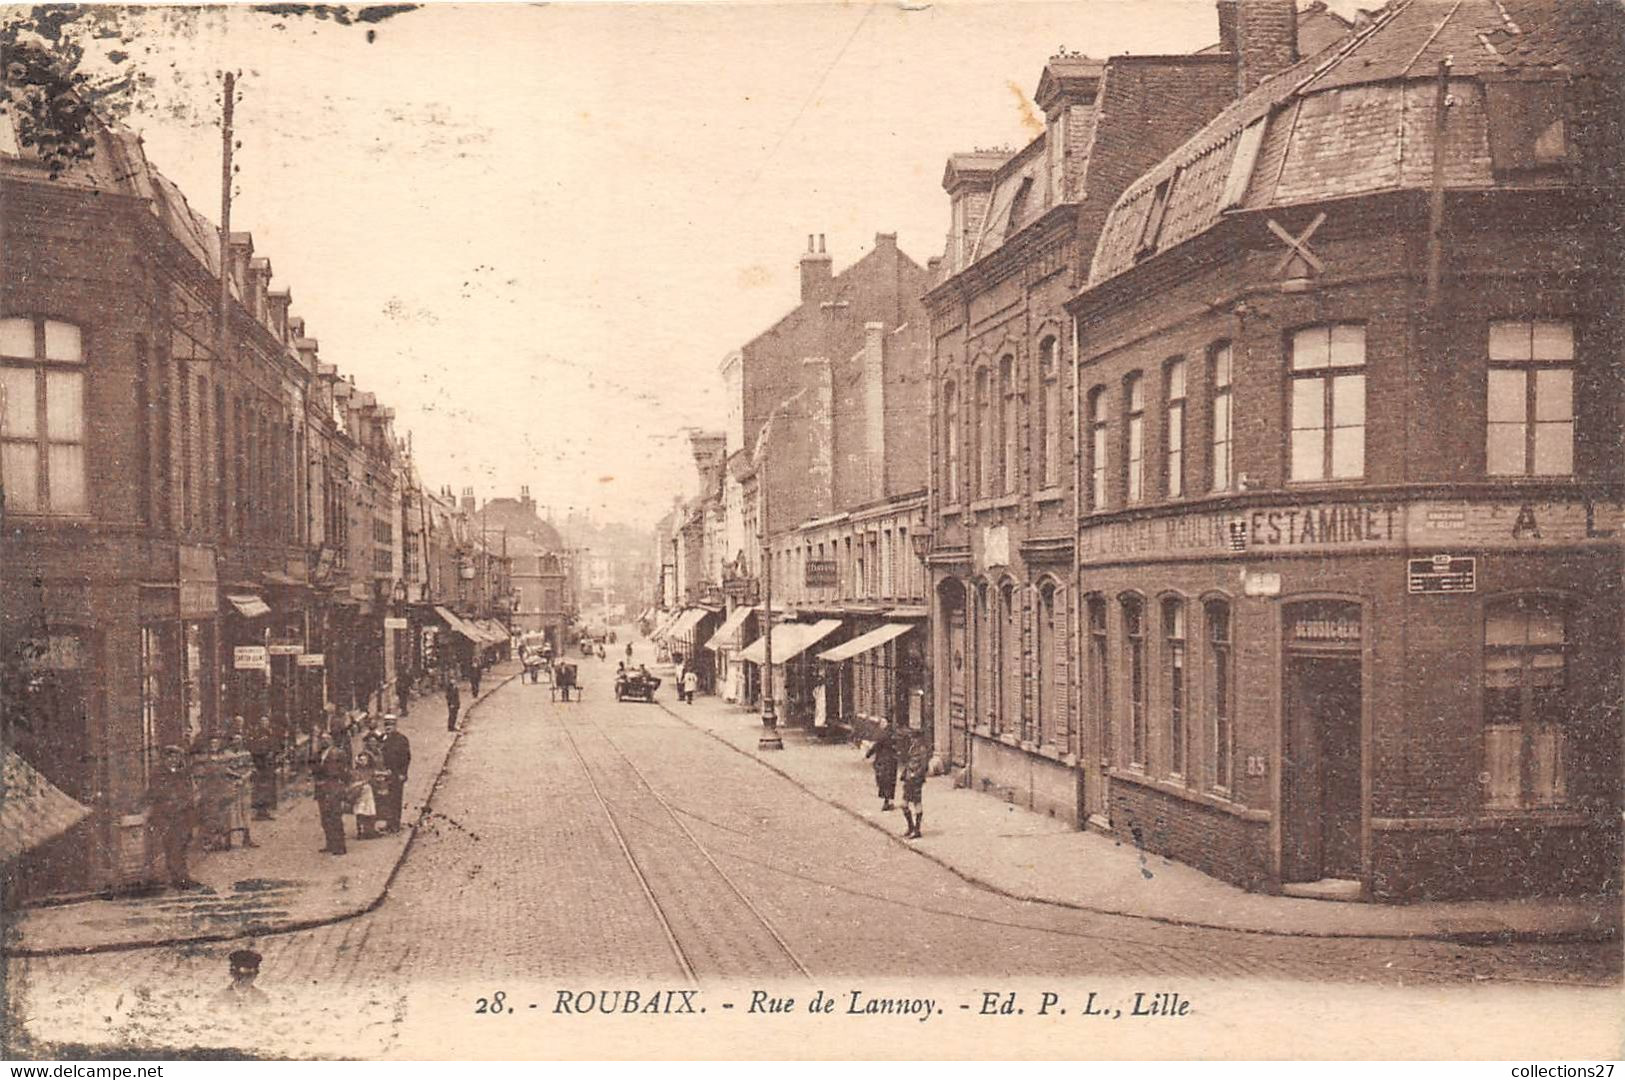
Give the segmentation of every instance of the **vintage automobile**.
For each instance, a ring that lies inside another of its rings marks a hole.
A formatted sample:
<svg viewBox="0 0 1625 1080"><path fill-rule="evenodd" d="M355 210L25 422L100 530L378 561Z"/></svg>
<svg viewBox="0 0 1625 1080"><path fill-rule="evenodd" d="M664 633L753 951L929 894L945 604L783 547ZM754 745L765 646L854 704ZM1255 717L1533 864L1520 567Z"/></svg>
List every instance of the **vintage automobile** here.
<svg viewBox="0 0 1625 1080"><path fill-rule="evenodd" d="M616 701L629 700L649 702L654 701L654 693L662 682L659 677L636 671L630 671L617 676L614 687Z"/></svg>

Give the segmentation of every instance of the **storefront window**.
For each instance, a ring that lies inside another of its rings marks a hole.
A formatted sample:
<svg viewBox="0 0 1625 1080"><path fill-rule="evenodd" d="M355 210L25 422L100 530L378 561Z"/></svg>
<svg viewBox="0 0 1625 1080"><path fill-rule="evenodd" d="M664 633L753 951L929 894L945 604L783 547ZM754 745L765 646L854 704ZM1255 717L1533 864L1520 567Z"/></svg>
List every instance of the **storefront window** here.
<svg viewBox="0 0 1625 1080"><path fill-rule="evenodd" d="M1208 696L1212 725L1211 775L1215 787L1227 791L1233 787L1233 671L1230 605L1221 599L1207 602L1205 609L1208 654L1207 673L1209 681Z"/></svg>
<svg viewBox="0 0 1625 1080"><path fill-rule="evenodd" d="M1560 603L1547 598L1520 597L1491 606L1486 613L1484 640L1484 740L1486 805L1497 810L1563 805L1566 797L1565 745L1571 710L1568 687L1566 615Z"/></svg>

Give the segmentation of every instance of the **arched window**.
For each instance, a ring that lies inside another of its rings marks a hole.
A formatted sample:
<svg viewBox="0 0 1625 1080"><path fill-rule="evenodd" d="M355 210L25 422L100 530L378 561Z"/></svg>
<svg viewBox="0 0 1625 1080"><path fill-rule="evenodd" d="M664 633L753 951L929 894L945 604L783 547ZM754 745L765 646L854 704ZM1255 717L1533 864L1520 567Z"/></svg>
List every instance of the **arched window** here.
<svg viewBox="0 0 1625 1080"><path fill-rule="evenodd" d="M1106 390L1104 386L1094 388L1089 397L1090 469L1091 482L1090 491L1090 509L1098 511L1107 507L1108 429L1106 397Z"/></svg>
<svg viewBox="0 0 1625 1080"><path fill-rule="evenodd" d="M1165 404L1165 442L1164 493L1170 499L1183 496L1185 488L1186 365L1183 358L1174 358L1167 363L1164 374Z"/></svg>
<svg viewBox="0 0 1625 1080"><path fill-rule="evenodd" d="M1040 745L1059 745L1056 673L1056 585L1046 580L1039 589L1036 634L1037 671L1034 687L1034 708L1038 728L1037 739Z"/></svg>
<svg viewBox="0 0 1625 1080"><path fill-rule="evenodd" d="M1568 682L1568 631L1565 606L1558 599L1522 595L1492 604L1486 610L1484 636L1483 707L1486 804L1493 808L1524 808L1562 805L1566 800L1565 742L1574 717Z"/></svg>
<svg viewBox="0 0 1625 1080"><path fill-rule="evenodd" d="M1139 596L1129 595L1121 598L1120 602L1123 624L1125 676L1126 685L1125 718L1129 736L1129 764L1142 769L1146 761L1146 726L1145 633L1143 600Z"/></svg>
<svg viewBox="0 0 1625 1080"><path fill-rule="evenodd" d="M975 410L973 420L973 442L974 494L978 497L986 497L993 492L991 449L990 440L992 436L992 403L989 371L985 366L975 372Z"/></svg>
<svg viewBox="0 0 1625 1080"><path fill-rule="evenodd" d="M1107 601L1105 597L1096 595L1086 598L1086 612L1088 643L1087 671L1091 720L1095 727L1101 759L1112 762L1113 737L1112 697L1110 690Z"/></svg>
<svg viewBox="0 0 1625 1080"><path fill-rule="evenodd" d="M1140 372L1133 372L1124 379L1124 394L1126 421L1124 437L1124 489L1126 502L1131 503L1139 502L1143 496L1144 471L1143 467L1144 445L1144 399L1143 378Z"/></svg>
<svg viewBox="0 0 1625 1080"><path fill-rule="evenodd" d="M957 503L961 497L960 487L959 434L959 403L956 385L951 381L945 384L943 392L943 440L945 501L950 504Z"/></svg>
<svg viewBox="0 0 1625 1080"><path fill-rule="evenodd" d="M1053 335L1043 339L1039 347L1039 374L1041 389L1041 400L1038 414L1040 459L1040 483L1043 488L1053 488L1059 484L1060 426L1059 372L1057 340Z"/></svg>
<svg viewBox="0 0 1625 1080"><path fill-rule="evenodd" d="M16 317L0 319L0 483L4 484L7 510L27 514L80 515L88 511L86 480L86 425L84 411L84 357L80 327L46 318Z"/></svg>
<svg viewBox="0 0 1625 1080"><path fill-rule="evenodd" d="M1001 359L999 373L1000 387L999 416L1000 450L998 491L1008 495L1017 491L1019 474L1018 423L1014 361L1012 356L1006 355Z"/></svg>
<svg viewBox="0 0 1625 1080"><path fill-rule="evenodd" d="M1234 687L1234 670L1232 649L1231 606L1226 600L1214 599L1207 602L1204 607L1207 650L1206 676L1207 680L1207 711L1211 718L1210 773L1213 786L1228 793L1233 787L1234 732L1233 717Z"/></svg>
<svg viewBox="0 0 1625 1080"><path fill-rule="evenodd" d="M1175 777L1185 777L1187 770L1187 724L1188 704L1186 620L1186 603L1180 598L1167 598L1162 601L1163 657L1163 693L1164 733L1168 743L1168 772Z"/></svg>

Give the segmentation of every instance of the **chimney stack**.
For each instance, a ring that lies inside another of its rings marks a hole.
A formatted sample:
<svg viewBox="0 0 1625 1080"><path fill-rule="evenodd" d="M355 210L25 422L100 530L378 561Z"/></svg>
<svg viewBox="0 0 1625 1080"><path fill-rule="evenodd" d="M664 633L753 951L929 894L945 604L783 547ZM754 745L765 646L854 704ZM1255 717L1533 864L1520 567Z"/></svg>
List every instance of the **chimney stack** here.
<svg viewBox="0 0 1625 1080"><path fill-rule="evenodd" d="M471 515L475 513L476 509L476 502L474 494L474 490L471 486L467 486L462 489L461 503L460 504L463 512Z"/></svg>
<svg viewBox="0 0 1625 1080"><path fill-rule="evenodd" d="M1297 14L1295 0L1219 0L1218 13L1222 48L1229 37L1235 65L1237 96L1244 96L1266 78L1295 64L1299 59L1297 35Z"/></svg>
<svg viewBox="0 0 1625 1080"><path fill-rule="evenodd" d="M801 287L800 299L803 304L814 302L821 303L830 298L832 279L832 261L825 251L825 239L823 234L808 235L808 251L800 259Z"/></svg>

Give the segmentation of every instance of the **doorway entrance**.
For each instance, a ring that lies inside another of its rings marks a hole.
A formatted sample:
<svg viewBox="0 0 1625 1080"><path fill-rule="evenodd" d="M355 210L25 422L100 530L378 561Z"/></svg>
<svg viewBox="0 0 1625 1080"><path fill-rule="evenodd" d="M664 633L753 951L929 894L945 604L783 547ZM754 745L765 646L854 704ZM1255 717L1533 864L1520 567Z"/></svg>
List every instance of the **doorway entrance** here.
<svg viewBox="0 0 1625 1080"><path fill-rule="evenodd" d="M1287 612L1283 678L1282 845L1282 882L1358 880L1362 875L1362 753L1361 732L1362 698L1361 622L1359 606L1342 602L1316 602L1292 606Z"/></svg>

